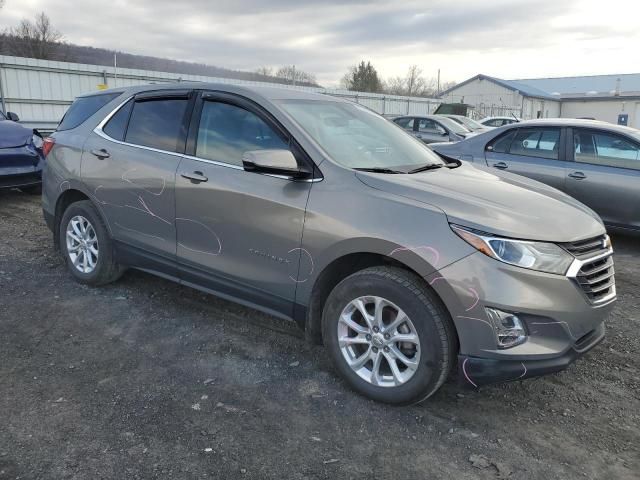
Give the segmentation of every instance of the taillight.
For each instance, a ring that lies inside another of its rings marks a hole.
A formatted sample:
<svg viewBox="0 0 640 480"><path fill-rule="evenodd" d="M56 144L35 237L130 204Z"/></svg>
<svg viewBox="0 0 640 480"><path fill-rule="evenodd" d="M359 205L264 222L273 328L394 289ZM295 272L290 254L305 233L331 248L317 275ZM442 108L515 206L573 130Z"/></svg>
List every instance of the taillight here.
<svg viewBox="0 0 640 480"><path fill-rule="evenodd" d="M42 147L43 153L46 158L55 144L55 138L52 137L48 137L44 139Z"/></svg>

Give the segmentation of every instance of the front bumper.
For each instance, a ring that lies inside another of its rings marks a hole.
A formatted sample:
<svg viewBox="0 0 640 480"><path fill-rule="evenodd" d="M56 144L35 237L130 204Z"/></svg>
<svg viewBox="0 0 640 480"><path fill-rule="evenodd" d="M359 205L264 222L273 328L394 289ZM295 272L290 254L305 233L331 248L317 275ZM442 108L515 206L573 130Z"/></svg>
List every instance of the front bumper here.
<svg viewBox="0 0 640 480"><path fill-rule="evenodd" d="M36 185L41 183L42 171L44 164L44 157L40 152L28 146L0 149L0 188L10 188Z"/></svg>
<svg viewBox="0 0 640 480"><path fill-rule="evenodd" d="M566 368L585 353L600 343L605 338L605 327L603 323L582 338L570 349L562 355L552 358L537 360L525 360L521 361L488 359L464 355L458 355L458 378L461 383L474 387L496 383L501 383L535 377L557 372Z"/></svg>
<svg viewBox="0 0 640 480"><path fill-rule="evenodd" d="M461 375L465 380L465 369L473 384L491 383L529 377L560 370L601 341L604 334L604 321L613 307L615 296L599 304L591 303L575 279L567 277L528 270L503 263L476 252L427 277L427 281L436 291L448 307L458 334ZM485 306L516 314L525 326L528 338L524 343L511 348L499 349L493 325L486 313Z"/></svg>

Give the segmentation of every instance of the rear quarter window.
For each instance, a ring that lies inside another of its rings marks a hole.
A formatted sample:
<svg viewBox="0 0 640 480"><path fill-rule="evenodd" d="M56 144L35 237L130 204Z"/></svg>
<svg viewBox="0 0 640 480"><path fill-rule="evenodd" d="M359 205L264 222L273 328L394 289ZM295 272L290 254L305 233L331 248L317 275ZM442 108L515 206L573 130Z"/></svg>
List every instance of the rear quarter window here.
<svg viewBox="0 0 640 480"><path fill-rule="evenodd" d="M120 95L120 93L109 93L77 98L68 109L57 128L58 131L69 130L77 127L98 111L102 107Z"/></svg>

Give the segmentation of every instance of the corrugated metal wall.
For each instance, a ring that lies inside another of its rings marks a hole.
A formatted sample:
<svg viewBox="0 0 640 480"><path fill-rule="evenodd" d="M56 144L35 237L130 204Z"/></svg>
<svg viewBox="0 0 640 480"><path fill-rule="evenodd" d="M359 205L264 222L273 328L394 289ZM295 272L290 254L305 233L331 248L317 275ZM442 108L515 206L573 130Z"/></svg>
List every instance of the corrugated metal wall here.
<svg viewBox="0 0 640 480"><path fill-rule="evenodd" d="M68 107L76 96L98 90L100 84L106 84L109 88L133 86L143 84L166 83L185 81L195 81L252 85L260 85L317 92L352 100L384 115L425 114L432 113L441 102L437 99L393 96L336 89L328 89L276 84L223 78L118 68L103 66L40 60L7 56L0 56L0 92L4 100L3 110L17 113L22 123L45 131L54 129Z"/></svg>

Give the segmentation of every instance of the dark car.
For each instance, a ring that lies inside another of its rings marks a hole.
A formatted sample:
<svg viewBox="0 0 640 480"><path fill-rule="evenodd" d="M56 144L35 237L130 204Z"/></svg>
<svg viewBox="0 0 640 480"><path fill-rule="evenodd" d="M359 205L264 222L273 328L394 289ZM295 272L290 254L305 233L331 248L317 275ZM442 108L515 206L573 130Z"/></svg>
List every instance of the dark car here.
<svg viewBox="0 0 640 480"><path fill-rule="evenodd" d="M393 122L417 138L428 144L438 142L457 142L474 134L466 127L442 115L427 115L425 116L405 116L394 118Z"/></svg>
<svg viewBox="0 0 640 480"><path fill-rule="evenodd" d="M18 187L30 193L39 193L41 186L41 174L44 162L44 157L42 149L43 145L42 137L35 131L27 128L17 123L19 117L14 113L10 112L6 115L0 111L0 188L9 188Z"/></svg>
<svg viewBox="0 0 640 480"><path fill-rule="evenodd" d="M640 231L640 130L598 121L567 119L543 119L517 123L499 128L456 144L432 145L433 149L442 154L459 159L487 165L494 168L526 176L545 183L565 192L595 210L609 227Z"/></svg>

